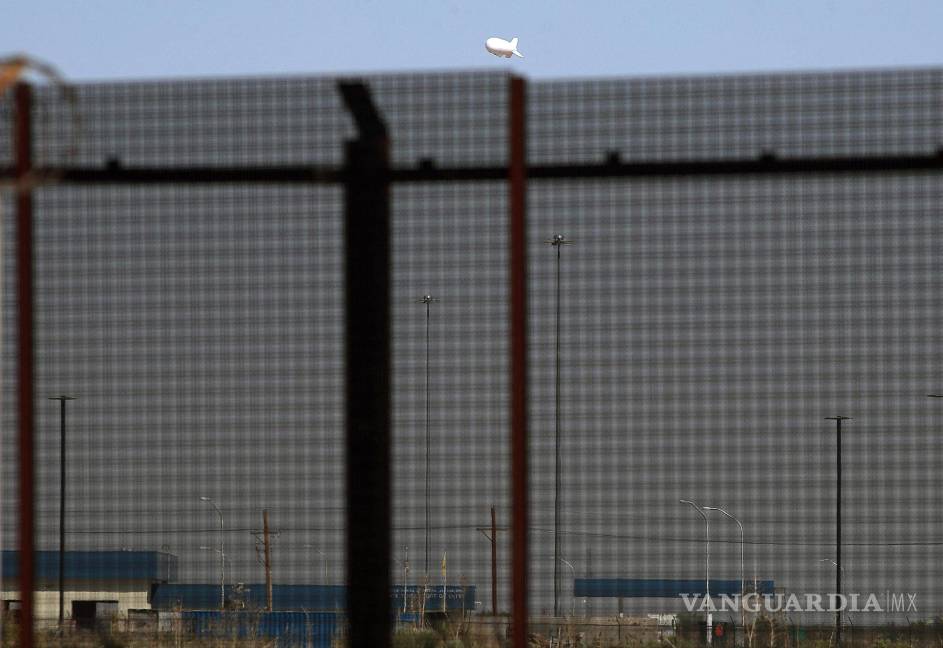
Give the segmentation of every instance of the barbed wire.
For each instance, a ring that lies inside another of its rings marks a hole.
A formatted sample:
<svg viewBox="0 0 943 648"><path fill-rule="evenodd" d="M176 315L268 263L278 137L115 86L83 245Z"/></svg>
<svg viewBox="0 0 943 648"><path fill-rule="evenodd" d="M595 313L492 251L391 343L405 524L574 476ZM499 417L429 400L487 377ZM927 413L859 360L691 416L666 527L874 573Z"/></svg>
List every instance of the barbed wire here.
<svg viewBox="0 0 943 648"><path fill-rule="evenodd" d="M67 158L77 154L82 127L81 115L78 106L78 97L75 87L69 84L54 66L24 54L16 54L0 58L0 98L29 72L34 72L54 86L63 100L69 104L73 123L73 131L71 141L65 153ZM0 189L11 188L20 191L31 189L41 184L53 183L59 178L53 173L46 173L41 176L32 173L10 180L0 179Z"/></svg>

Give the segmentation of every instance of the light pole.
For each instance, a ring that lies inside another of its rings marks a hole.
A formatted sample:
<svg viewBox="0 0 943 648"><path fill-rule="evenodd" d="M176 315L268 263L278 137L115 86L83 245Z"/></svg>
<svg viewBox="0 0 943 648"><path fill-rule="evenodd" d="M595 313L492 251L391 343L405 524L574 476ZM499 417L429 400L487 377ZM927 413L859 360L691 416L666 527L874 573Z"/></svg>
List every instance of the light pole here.
<svg viewBox="0 0 943 648"><path fill-rule="evenodd" d="M225 610L225 584L224 577L225 559L223 539L224 520L222 512L213 499L202 495L199 500L211 504L218 514L220 526L219 538L220 542L220 548L218 551L221 561L221 570L220 574L221 582L221 590L220 609Z"/></svg>
<svg viewBox="0 0 943 648"><path fill-rule="evenodd" d="M574 587L573 597L571 603L571 617L575 617L575 570L572 564L566 560L560 557L560 562L566 565L570 570L573 583Z"/></svg>
<svg viewBox="0 0 943 648"><path fill-rule="evenodd" d="M415 302L425 304L426 317L425 340L425 536L424 559L424 573L428 577L429 569L430 518L430 484L429 479L430 457L430 334L430 304L439 300L427 294Z"/></svg>
<svg viewBox="0 0 943 648"><path fill-rule="evenodd" d="M824 562L832 563L831 564L836 566L837 570L841 572L842 577L846 576L844 568L835 561L828 558L824 558L817 561L821 563ZM838 601L836 598L836 608L838 605ZM840 616L840 609L838 613Z"/></svg>
<svg viewBox="0 0 943 648"><path fill-rule="evenodd" d="M403 561L393 558L395 563L402 565L403 569L403 614L407 614L407 579L409 572L408 550L408 546L404 546L404 559Z"/></svg>
<svg viewBox="0 0 943 648"><path fill-rule="evenodd" d="M321 549L315 548L316 553L318 553L321 558L322 585L327 585L326 576L326 555Z"/></svg>
<svg viewBox="0 0 943 648"><path fill-rule="evenodd" d="M408 546L404 546L403 576L403 609L404 615L407 611L407 589L409 569L408 550Z"/></svg>
<svg viewBox="0 0 943 648"><path fill-rule="evenodd" d="M819 560L819 562L828 562L834 565L839 569L840 569L843 575L845 571L843 567L842 567L835 561L831 559L827 558L824 558Z"/></svg>
<svg viewBox="0 0 943 648"><path fill-rule="evenodd" d="M59 563L58 578L59 594L58 627L62 629L64 610L64 564L65 542L65 515L66 493L66 401L72 400L76 398L68 395L58 395L47 399L60 401L60 498L59 541Z"/></svg>
<svg viewBox="0 0 943 648"><path fill-rule="evenodd" d="M709 589L709 519L702 509L693 501L682 499L678 502L690 505L705 521L706 559L705 565L706 569L705 584L706 598L709 609L711 605ZM708 645L712 644L712 613L708 610L706 626L706 641Z"/></svg>
<svg viewBox="0 0 943 648"><path fill-rule="evenodd" d="M836 451L837 464L836 475L837 483L836 506L836 559L835 563L836 569L836 595L841 596L842 571L841 566L841 469L842 465L841 458L841 425L843 420L850 420L850 417L840 416L825 417L825 420L836 420ZM840 609L836 613L836 648L840 648L841 644L842 623Z"/></svg>
<svg viewBox="0 0 943 648"><path fill-rule="evenodd" d="M315 545L306 543L302 547L309 549L313 549L321 558L321 577L322 585L326 585L326 554Z"/></svg>
<svg viewBox="0 0 943 648"><path fill-rule="evenodd" d="M554 506L554 617L559 616L559 570L561 537L560 533L561 501L560 495L562 476L560 428L560 323L561 299L561 278L560 267L562 246L571 244L563 234L556 234L551 239L544 241L556 250L556 258L555 345L555 483Z"/></svg>
<svg viewBox="0 0 943 648"><path fill-rule="evenodd" d="M224 611L224 589L223 572L225 560L225 555L222 550L207 546L200 546L200 549L206 551L212 551L220 555L221 561L221 598L220 609Z"/></svg>
<svg viewBox="0 0 943 648"><path fill-rule="evenodd" d="M717 511L736 522L740 531L740 561L741 583L740 598L741 620L741 627L745 627L745 613L743 603L743 599L745 584L744 559L744 533L742 524L738 519L722 508L705 506L703 510L710 510Z"/></svg>

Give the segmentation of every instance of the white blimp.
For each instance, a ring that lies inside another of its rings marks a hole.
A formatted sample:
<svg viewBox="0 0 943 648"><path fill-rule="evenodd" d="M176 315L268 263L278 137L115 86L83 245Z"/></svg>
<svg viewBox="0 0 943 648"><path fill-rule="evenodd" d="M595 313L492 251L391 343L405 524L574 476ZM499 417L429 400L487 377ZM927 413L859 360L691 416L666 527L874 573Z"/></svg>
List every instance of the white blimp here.
<svg viewBox="0 0 943 648"><path fill-rule="evenodd" d="M493 37L487 39L485 44L486 50L498 57L510 58L512 54L522 58L524 56L517 50L518 38L516 37L509 42L501 38Z"/></svg>

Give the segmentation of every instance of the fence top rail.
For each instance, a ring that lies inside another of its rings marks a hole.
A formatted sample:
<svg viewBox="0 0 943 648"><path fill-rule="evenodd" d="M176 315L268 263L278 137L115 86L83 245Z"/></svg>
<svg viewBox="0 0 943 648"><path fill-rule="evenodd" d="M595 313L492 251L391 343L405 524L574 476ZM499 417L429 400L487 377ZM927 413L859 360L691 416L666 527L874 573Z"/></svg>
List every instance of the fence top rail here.
<svg viewBox="0 0 943 648"><path fill-rule="evenodd" d="M751 159L632 162L623 162L611 156L600 164L542 164L527 166L527 177L534 180L553 179L625 178L660 176L732 175L915 171L943 169L943 149L935 153L923 155L793 158L780 158L767 153ZM70 184L178 184L231 183L320 184L344 183L346 175L344 168L309 166L186 167L130 168L110 163L100 168L78 167L48 167L35 169L30 176L33 184L52 182ZM437 167L431 160L421 160L417 167L389 169L390 182L468 181L490 181L507 179L509 170L506 166L469 167ZM0 184L14 184L18 179L14 168L0 168Z"/></svg>

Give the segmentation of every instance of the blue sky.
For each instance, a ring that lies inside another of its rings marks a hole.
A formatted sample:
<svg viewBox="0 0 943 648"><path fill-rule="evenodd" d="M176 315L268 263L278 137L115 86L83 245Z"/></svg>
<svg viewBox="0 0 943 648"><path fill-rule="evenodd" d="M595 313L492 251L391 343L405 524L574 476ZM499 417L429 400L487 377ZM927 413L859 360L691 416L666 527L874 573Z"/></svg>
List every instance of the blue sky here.
<svg viewBox="0 0 943 648"><path fill-rule="evenodd" d="M6 3L0 23L0 53L25 52L56 65L67 77L78 80L285 74L330 74L352 72L512 68L532 78L651 75L717 72L866 68L938 65L943 63L943 0L607 0L562 1L358 0L225 0L33 0L27 3ZM524 60L507 61L487 55L482 43L490 35L519 38Z"/></svg>

